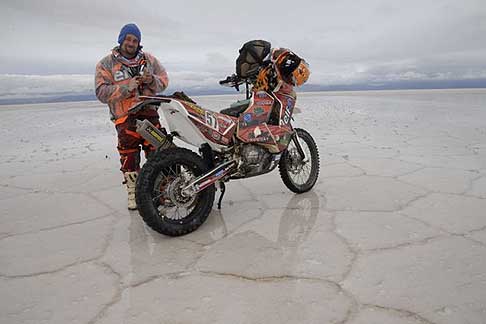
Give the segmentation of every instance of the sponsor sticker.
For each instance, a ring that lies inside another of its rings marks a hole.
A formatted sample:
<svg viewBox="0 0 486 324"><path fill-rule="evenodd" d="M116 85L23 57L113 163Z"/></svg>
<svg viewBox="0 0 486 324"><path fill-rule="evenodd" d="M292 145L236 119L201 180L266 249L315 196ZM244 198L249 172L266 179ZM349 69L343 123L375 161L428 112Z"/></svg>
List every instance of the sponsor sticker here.
<svg viewBox="0 0 486 324"><path fill-rule="evenodd" d="M231 118L227 117L226 116L221 114L217 114L218 118L221 122L223 122L227 124L232 124L233 122Z"/></svg>
<svg viewBox="0 0 486 324"><path fill-rule="evenodd" d="M119 70L120 71L116 71L114 75L114 79L116 82L121 81L125 79L125 75L123 71Z"/></svg>
<svg viewBox="0 0 486 324"><path fill-rule="evenodd" d="M287 107L292 107L293 106L293 102L294 102L292 98L287 98Z"/></svg>
<svg viewBox="0 0 486 324"><path fill-rule="evenodd" d="M289 98L287 98L287 103L284 114L283 120L284 124L288 124L290 122L291 114L291 110L293 106L294 102L293 99Z"/></svg>
<svg viewBox="0 0 486 324"><path fill-rule="evenodd" d="M266 98L268 97L267 93L263 91L260 91L256 93L256 97L259 98Z"/></svg>
<svg viewBox="0 0 486 324"><path fill-rule="evenodd" d="M199 184L199 185L197 190L199 190L199 188L203 188L207 185L211 183L212 179L208 179Z"/></svg>
<svg viewBox="0 0 486 324"><path fill-rule="evenodd" d="M165 137L161 137L157 132L155 129L150 126L147 127L147 132L151 134L155 139L161 143L164 143L166 139Z"/></svg>
<svg viewBox="0 0 486 324"><path fill-rule="evenodd" d="M204 115L205 111L205 110L195 104L189 102L185 102L188 106L194 110L197 114Z"/></svg>
<svg viewBox="0 0 486 324"><path fill-rule="evenodd" d="M258 103L260 105L269 105L273 104L273 101L271 100L257 100L256 103Z"/></svg>
<svg viewBox="0 0 486 324"><path fill-rule="evenodd" d="M255 138L261 135L262 133L259 127L258 126L254 129L253 133Z"/></svg>
<svg viewBox="0 0 486 324"><path fill-rule="evenodd" d="M248 138L246 141L250 143L257 142L269 142L271 140L269 136L263 135L264 136L260 136L255 138Z"/></svg>
<svg viewBox="0 0 486 324"><path fill-rule="evenodd" d="M265 111L264 110L262 107L256 107L255 106L254 111L257 116L264 114Z"/></svg>

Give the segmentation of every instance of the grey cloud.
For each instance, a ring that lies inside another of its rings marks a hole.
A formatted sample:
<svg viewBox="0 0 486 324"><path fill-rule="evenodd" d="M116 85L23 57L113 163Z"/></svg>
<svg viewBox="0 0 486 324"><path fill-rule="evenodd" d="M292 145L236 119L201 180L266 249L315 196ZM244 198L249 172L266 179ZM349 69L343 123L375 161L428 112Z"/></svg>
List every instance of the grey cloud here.
<svg viewBox="0 0 486 324"><path fill-rule="evenodd" d="M2 91L0 94L0 99L9 99L24 98L34 96L43 96L67 93L92 93L94 88L94 81L92 75L14 75L0 75L0 88Z"/></svg>
<svg viewBox="0 0 486 324"><path fill-rule="evenodd" d="M310 84L335 84L355 82L441 78L471 78L484 75L486 68L486 6L483 0L450 0L393 2L384 0L354 1L349 0L333 1L266 1L248 0L243 3L217 0L164 2L152 0L136 3L124 0L112 1L49 1L35 2L22 0L18 1L4 1L0 6L0 25L6 32L1 37L4 44L9 44L0 53L0 73L51 74L91 74L97 61L115 45L119 29L124 23L135 22L141 27L144 48L158 57L166 67L175 82L190 84L212 82L234 72L234 62L241 44L250 39L261 38L271 41L274 46L288 47L304 57L310 64L312 72Z"/></svg>

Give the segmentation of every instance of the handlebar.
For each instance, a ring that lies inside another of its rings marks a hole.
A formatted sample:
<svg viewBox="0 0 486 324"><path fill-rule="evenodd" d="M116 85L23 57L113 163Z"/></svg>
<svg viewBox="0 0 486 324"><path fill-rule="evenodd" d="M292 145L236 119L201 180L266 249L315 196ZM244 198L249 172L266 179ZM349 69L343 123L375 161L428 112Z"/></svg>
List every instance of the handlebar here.
<svg viewBox="0 0 486 324"><path fill-rule="evenodd" d="M232 74L225 79L219 81L219 84L223 86L232 87L236 88L237 91L239 91L239 86L247 82L247 80L246 79L242 79L238 76L236 74Z"/></svg>

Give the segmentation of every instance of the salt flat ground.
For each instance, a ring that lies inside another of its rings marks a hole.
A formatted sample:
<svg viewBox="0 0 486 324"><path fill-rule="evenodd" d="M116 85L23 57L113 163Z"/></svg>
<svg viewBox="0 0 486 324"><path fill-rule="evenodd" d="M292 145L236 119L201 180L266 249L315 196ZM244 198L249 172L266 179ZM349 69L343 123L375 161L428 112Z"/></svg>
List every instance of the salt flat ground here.
<svg viewBox="0 0 486 324"><path fill-rule="evenodd" d="M114 128L108 119L107 108L96 102L69 103L0 107L0 323L145 323L266 323L392 323L407 324L430 323L486 323L486 90L414 91L302 93L297 102L303 113L296 115L295 125L310 130L318 144L321 156L321 177L312 192L294 195L282 183L277 172L260 177L229 183L222 209L212 211L207 222L196 232L180 238L167 238L147 229L137 213L126 211L126 195L121 184ZM232 95L195 98L203 106L216 110L222 109L236 98Z"/></svg>

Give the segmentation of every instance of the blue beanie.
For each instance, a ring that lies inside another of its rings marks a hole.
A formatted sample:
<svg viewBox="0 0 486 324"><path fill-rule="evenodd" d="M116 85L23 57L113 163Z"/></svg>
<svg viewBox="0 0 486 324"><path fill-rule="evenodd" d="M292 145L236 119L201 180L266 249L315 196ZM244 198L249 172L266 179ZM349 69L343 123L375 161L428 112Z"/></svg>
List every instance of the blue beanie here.
<svg viewBox="0 0 486 324"><path fill-rule="evenodd" d="M120 31L118 38L118 43L121 45L125 39L127 35L127 34L131 34L137 37L139 41L140 44L141 40L141 33L137 25L136 25L132 23L124 25Z"/></svg>

